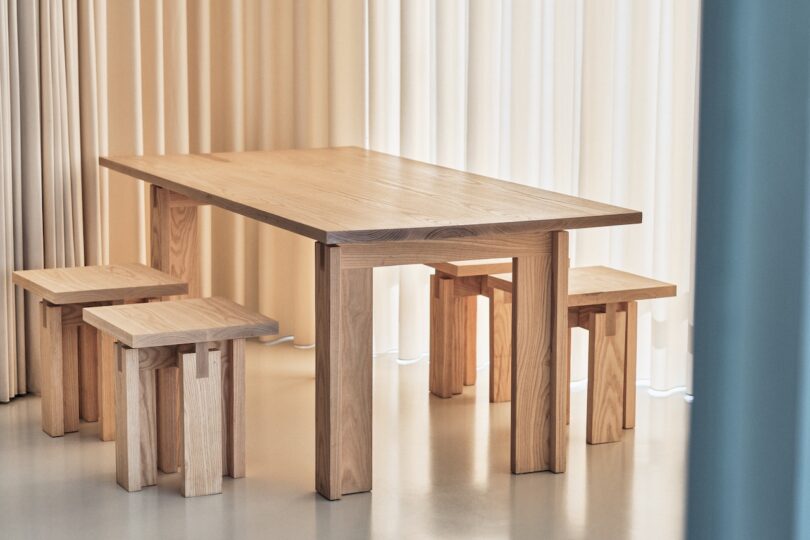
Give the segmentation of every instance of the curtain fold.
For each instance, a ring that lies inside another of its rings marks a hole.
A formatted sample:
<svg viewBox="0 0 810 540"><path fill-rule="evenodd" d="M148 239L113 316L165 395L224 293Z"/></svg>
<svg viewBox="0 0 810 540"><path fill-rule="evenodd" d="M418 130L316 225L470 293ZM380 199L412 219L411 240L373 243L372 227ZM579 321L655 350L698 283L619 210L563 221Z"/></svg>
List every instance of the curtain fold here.
<svg viewBox="0 0 810 540"><path fill-rule="evenodd" d="M640 310L638 375L660 391L689 384L693 236L695 96L699 0L609 0L601 3L578 0L353 0L305 1L283 0L47 0L3 2L0 48L0 175L0 263L2 270L0 345L0 401L38 388L38 311L33 300L8 285L12 269L148 260L148 193L143 183L98 167L98 155L207 152L343 145L356 145L643 210L643 225L575 232L570 250L573 265L606 264L678 283L679 297L643 303ZM303 346L314 343L313 242L228 212L202 207L199 214L202 292L230 297L279 320L281 333ZM374 270L374 348L377 352L397 350L401 360L419 359L428 349L428 269L419 265ZM487 362L486 302L479 303L479 358ZM574 342L574 379L586 377L583 335Z"/></svg>
<svg viewBox="0 0 810 540"><path fill-rule="evenodd" d="M679 297L640 303L638 375L658 391L690 386L694 154L699 0L609 0L602 2L558 0L449 0L444 2L369 0L369 143L372 148L644 211L643 225L574 232L571 236L572 265L605 264L677 283ZM426 276L423 269L404 267L398 270L375 271L375 351L398 349L400 359L416 359L427 350L425 293ZM574 332L572 377L576 380L587 377L585 336ZM483 365L487 360L486 303L479 304L479 360Z"/></svg>

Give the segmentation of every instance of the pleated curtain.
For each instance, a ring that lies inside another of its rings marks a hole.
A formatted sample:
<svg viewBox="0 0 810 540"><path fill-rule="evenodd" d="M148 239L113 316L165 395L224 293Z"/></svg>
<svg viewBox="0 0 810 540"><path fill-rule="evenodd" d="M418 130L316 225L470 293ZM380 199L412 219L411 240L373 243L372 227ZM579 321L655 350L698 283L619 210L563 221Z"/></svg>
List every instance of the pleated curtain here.
<svg viewBox="0 0 810 540"><path fill-rule="evenodd" d="M640 308L638 375L657 390L689 386L690 365L696 94L699 0L438 0L268 0L70 0L12 1L0 5L0 211L0 310L0 401L37 388L38 326L36 305L9 286L12 269L148 260L148 193L144 184L97 167L98 155L173 153L357 145L642 210L643 225L573 233L571 249L572 265L605 264L678 283L679 297L643 303ZM280 320L281 335L294 336L297 345L314 344L313 242L217 209L202 208L199 227L203 293L227 296ZM428 268L408 266L374 270L374 349L410 362L425 356L428 343ZM573 379L587 376L584 336L575 331ZM487 361L487 305L479 304L479 357L482 367Z"/></svg>
<svg viewBox="0 0 810 540"><path fill-rule="evenodd" d="M38 313L35 302L10 286L13 269L149 261L147 191L145 184L98 167L98 156L228 151L365 144L365 5L363 1L225 0L198 1L172 0L62 0L12 1L0 3L0 187L0 280L0 402L38 387ZM314 249L313 242L223 211L202 208L199 226L203 293L226 296L279 319L281 335L294 336L297 345L314 344Z"/></svg>
<svg viewBox="0 0 810 540"><path fill-rule="evenodd" d="M197 153L364 144L365 123L364 64L364 1L323 2L271 1L256 0L199 2L143 0L136 2L95 2L96 38L106 40L106 65L99 61L96 71L106 83L99 91L99 124L100 154L130 154ZM314 344L314 249L313 242L216 208L202 208L200 223L203 293L226 296L280 320L280 334L294 336L297 345ZM107 241L100 243L110 248L103 258L112 262L148 260L148 193L142 183L102 170L102 181L109 193Z"/></svg>
<svg viewBox="0 0 810 540"><path fill-rule="evenodd" d="M699 0L441 0L369 0L369 138L371 148L644 211L643 224L572 233L570 250L572 266L604 264L678 284L678 297L639 303L638 377L660 391L691 386L692 267L695 178L696 79L698 54ZM378 351L398 349L400 359L414 360L426 353L428 341L427 271L423 266L375 270L375 344ZM587 343L584 331L574 330L572 379L587 378ZM478 353L480 366L487 362L487 303L479 303Z"/></svg>

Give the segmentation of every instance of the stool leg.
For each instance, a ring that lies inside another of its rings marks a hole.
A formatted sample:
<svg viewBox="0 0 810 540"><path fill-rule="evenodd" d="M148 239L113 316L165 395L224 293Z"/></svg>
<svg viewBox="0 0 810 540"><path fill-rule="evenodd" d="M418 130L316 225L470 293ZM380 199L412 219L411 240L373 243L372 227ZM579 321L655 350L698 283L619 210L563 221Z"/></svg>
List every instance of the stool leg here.
<svg viewBox="0 0 810 540"><path fill-rule="evenodd" d="M477 296L458 297L456 300L460 305L456 308L463 312L460 330L460 335L461 341L458 345L461 356L460 362L464 367L463 385L468 386L472 386L476 384L477 368L476 339L477 327Z"/></svg>
<svg viewBox="0 0 810 540"><path fill-rule="evenodd" d="M157 369L157 419L158 441L158 468L165 473L173 473L178 471L180 460L180 449L179 390L179 369L175 367Z"/></svg>
<svg viewBox="0 0 810 540"><path fill-rule="evenodd" d="M98 383L99 438L103 441L111 441L115 439L115 398L116 376L116 347L114 339L108 334L97 330Z"/></svg>
<svg viewBox="0 0 810 540"><path fill-rule="evenodd" d="M76 432L79 428L79 325L65 326L63 325L62 330L63 395L64 411L64 432Z"/></svg>
<svg viewBox="0 0 810 540"><path fill-rule="evenodd" d="M246 458L245 397L245 339L236 339L229 342L228 362L223 364L225 375L223 382L224 443L223 456L224 460L223 473L235 478L245 477Z"/></svg>
<svg viewBox="0 0 810 540"><path fill-rule="evenodd" d="M489 326L490 332L490 402L494 403L511 401L511 357L512 317L511 294L499 289L492 289L489 296L490 300Z"/></svg>
<svg viewBox="0 0 810 540"><path fill-rule="evenodd" d="M570 426L571 400L571 394L570 390L571 382L571 358L572 336L572 328L569 327L568 331L567 356L568 385L568 389L566 403L566 424Z"/></svg>
<svg viewBox="0 0 810 540"><path fill-rule="evenodd" d="M140 409L139 398L140 390L139 367L138 351L116 344L116 386L115 401L116 423L116 475L118 484L128 491L139 491L142 486Z"/></svg>
<svg viewBox="0 0 810 540"><path fill-rule="evenodd" d="M195 353L181 354L179 359L181 383L180 402L181 402L183 462L182 467L182 492L185 497L189 497L221 493L222 487L222 393L221 360L219 351L207 351L207 344L198 344Z"/></svg>
<svg viewBox="0 0 810 540"><path fill-rule="evenodd" d="M43 431L53 437L61 436L65 434L63 384L63 367L61 307L41 302L41 324L40 335L41 343L40 352L41 374L41 421Z"/></svg>
<svg viewBox="0 0 810 540"><path fill-rule="evenodd" d="M636 391L636 365L637 343L637 303L633 301L627 303L626 320L626 340L625 357L624 388L623 427L626 429L633 429L635 425Z"/></svg>
<svg viewBox="0 0 810 540"><path fill-rule="evenodd" d="M97 345L97 332L95 328L86 324L81 324L79 331L80 342L79 351L79 410L81 419L93 423L99 419L99 400L98 391L99 385Z"/></svg>
<svg viewBox="0 0 810 540"><path fill-rule="evenodd" d="M141 480L142 486L157 485L157 434L156 411L156 370L139 370L139 385L140 395L139 404L140 438Z"/></svg>
<svg viewBox="0 0 810 540"><path fill-rule="evenodd" d="M589 323L589 371L587 405L587 443L596 444L619 441L621 436L623 409L626 313L622 312L609 313L591 313ZM612 324L608 317L614 317Z"/></svg>
<svg viewBox="0 0 810 540"><path fill-rule="evenodd" d="M460 303L455 298L452 278L433 275L431 281L430 322L430 377L429 382L430 392L439 397L448 398L455 394L461 394L463 386L464 363L460 363L461 344L463 340L464 310L457 308Z"/></svg>

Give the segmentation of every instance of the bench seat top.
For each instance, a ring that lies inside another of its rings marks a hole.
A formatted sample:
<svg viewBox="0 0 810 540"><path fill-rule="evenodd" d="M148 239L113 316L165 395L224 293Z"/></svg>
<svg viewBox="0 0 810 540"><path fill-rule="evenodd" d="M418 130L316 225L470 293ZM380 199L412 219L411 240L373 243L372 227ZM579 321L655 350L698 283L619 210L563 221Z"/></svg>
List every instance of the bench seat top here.
<svg viewBox="0 0 810 540"><path fill-rule="evenodd" d="M569 307L576 307L606 304L675 296L676 292L676 285L603 266L571 268L569 272L568 297ZM512 273L502 273L488 276L487 286L504 290L511 293L512 289Z"/></svg>
<svg viewBox="0 0 810 540"><path fill-rule="evenodd" d="M215 297L188 299L172 301L85 308L82 313L85 322L112 336L125 345L132 348L167 346L254 337L278 334L278 323L271 319L224 298Z"/></svg>
<svg viewBox="0 0 810 540"><path fill-rule="evenodd" d="M186 294L188 290L187 283L164 272L139 264L129 264L42 269L17 271L13 273L13 283L55 305L77 304L118 301Z"/></svg>

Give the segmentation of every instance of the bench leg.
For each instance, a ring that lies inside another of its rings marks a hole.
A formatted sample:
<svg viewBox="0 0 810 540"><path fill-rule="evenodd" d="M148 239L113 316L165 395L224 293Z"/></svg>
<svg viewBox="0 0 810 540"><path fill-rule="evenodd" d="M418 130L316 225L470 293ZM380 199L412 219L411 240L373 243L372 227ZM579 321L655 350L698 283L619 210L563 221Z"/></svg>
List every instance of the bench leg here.
<svg viewBox="0 0 810 540"><path fill-rule="evenodd" d="M456 309L461 312L460 342L457 343L458 348L457 350L460 355L460 365L464 365L464 373L463 382L464 386L472 386L476 384L477 368L476 339L477 325L477 296L469 296L465 297L460 297L456 299L457 304Z"/></svg>
<svg viewBox="0 0 810 540"><path fill-rule="evenodd" d="M141 471L141 486L157 485L157 431L156 408L156 370L139 370L139 377L140 395L139 404Z"/></svg>
<svg viewBox="0 0 810 540"><path fill-rule="evenodd" d="M97 343L97 332L95 328L86 324L81 324L79 332L80 341L79 368L79 410L81 419L90 422L99 421L99 400L98 391L99 387Z"/></svg>
<svg viewBox="0 0 810 540"><path fill-rule="evenodd" d="M637 346L637 303L633 301L627 303L626 320L626 339L624 377L624 390L623 425L624 429L633 429L635 425L636 391L636 368Z"/></svg>
<svg viewBox="0 0 810 540"><path fill-rule="evenodd" d="M190 497L222 493L222 487L222 387L220 351L207 351L207 344L198 344L195 353L180 354L180 366L181 388L180 396L182 423L182 433L181 444L183 451L182 478L182 492L185 497Z"/></svg>
<svg viewBox="0 0 810 540"><path fill-rule="evenodd" d="M181 457L180 448L180 435L179 380L179 370L176 366L156 370L157 411L158 453L158 466L161 471L167 473L176 473L179 467Z"/></svg>
<svg viewBox="0 0 810 540"><path fill-rule="evenodd" d="M116 381L115 406L116 418L116 475L118 484L128 491L139 491L142 487L140 408L140 387L138 351L116 344L116 355L117 363L115 375Z"/></svg>
<svg viewBox="0 0 810 540"><path fill-rule="evenodd" d="M512 328L512 315L511 294L499 289L492 289L489 295L490 301L489 323L490 335L490 403L507 402L511 400L511 350Z"/></svg>
<svg viewBox="0 0 810 540"><path fill-rule="evenodd" d="M41 421L43 431L52 437L62 436L65 432L64 405L62 324L61 319L61 307L52 305L42 302L41 307L40 352L41 374Z"/></svg>
<svg viewBox="0 0 810 540"><path fill-rule="evenodd" d="M245 476L246 459L245 420L245 339L238 339L230 341L227 362L223 362L224 377L223 382L223 418L224 422L223 455L223 473L234 478L240 478Z"/></svg>
<svg viewBox="0 0 810 540"><path fill-rule="evenodd" d="M62 326L62 351L64 420L64 429L65 433L74 432L79 430L79 358L79 325Z"/></svg>
<svg viewBox="0 0 810 540"><path fill-rule="evenodd" d="M466 330L467 298L455 298L453 278L432 275L431 281L430 322L430 352L429 363L430 375L429 384L430 392L438 397L447 398L462 393L466 358L462 362Z"/></svg>
<svg viewBox="0 0 810 540"><path fill-rule="evenodd" d="M587 443L594 444L620 441L623 420L624 383L625 371L626 313L612 311L608 308L608 313L591 313L589 321L589 373L587 403Z"/></svg>
<svg viewBox="0 0 810 540"><path fill-rule="evenodd" d="M103 332L97 331L98 379L98 390L99 438L103 441L111 441L115 439L115 398L116 376L116 346L114 340L110 335Z"/></svg>

